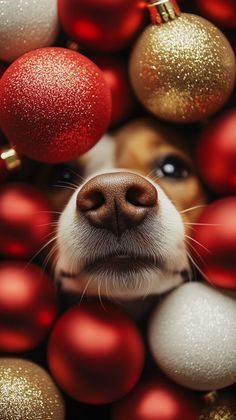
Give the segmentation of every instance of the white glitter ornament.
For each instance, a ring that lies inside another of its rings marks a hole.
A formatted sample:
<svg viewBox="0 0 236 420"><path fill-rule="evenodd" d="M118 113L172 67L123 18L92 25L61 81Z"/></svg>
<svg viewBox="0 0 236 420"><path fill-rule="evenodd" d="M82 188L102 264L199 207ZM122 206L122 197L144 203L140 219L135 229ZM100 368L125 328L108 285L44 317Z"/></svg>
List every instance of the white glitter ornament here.
<svg viewBox="0 0 236 420"><path fill-rule="evenodd" d="M160 367L171 379L184 386L198 390L210 390L224 388L236 382L236 293L226 292L201 283L187 283L176 289L164 298L162 302L158 305L151 318L149 329L149 344L154 358Z"/></svg>
<svg viewBox="0 0 236 420"><path fill-rule="evenodd" d="M12 62L17 58L25 53L35 49L52 45L54 42L58 32L58 23L57 0L0 0L0 60Z"/></svg>

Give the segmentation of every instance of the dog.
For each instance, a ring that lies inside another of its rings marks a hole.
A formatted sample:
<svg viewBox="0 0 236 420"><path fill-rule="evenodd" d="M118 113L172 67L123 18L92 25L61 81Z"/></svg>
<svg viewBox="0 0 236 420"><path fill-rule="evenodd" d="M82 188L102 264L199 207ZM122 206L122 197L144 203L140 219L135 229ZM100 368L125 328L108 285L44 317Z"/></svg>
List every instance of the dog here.
<svg viewBox="0 0 236 420"><path fill-rule="evenodd" d="M143 118L130 122L115 132L112 136L106 135L89 152L72 164L75 169L83 168L83 178L78 178L73 186L74 192L69 198L70 190L64 190L56 196L50 193L51 198L55 197L60 206L67 203L59 218L56 243L57 251L55 270L55 277L63 292L125 300L137 299L161 294L179 285L191 276L191 270L186 241L187 235L207 200L204 190L195 171L192 158L185 141L176 133L176 129L171 128L151 118Z"/></svg>

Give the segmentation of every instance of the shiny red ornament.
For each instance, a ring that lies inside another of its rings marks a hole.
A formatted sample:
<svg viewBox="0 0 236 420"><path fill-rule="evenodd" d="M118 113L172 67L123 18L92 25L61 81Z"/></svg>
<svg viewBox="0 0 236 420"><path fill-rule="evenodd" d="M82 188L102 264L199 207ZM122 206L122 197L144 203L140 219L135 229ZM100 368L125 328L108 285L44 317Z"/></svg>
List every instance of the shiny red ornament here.
<svg viewBox="0 0 236 420"><path fill-rule="evenodd" d="M52 163L73 160L88 150L100 139L109 124L111 107L110 91L102 73L92 61L77 52L68 49L52 47L34 50L24 55L14 62L3 75L0 85L0 99L1 103L0 116L0 122L1 128L8 139L18 152L36 160Z"/></svg>
<svg viewBox="0 0 236 420"><path fill-rule="evenodd" d="M92 59L98 66L102 71L107 82L111 90L112 105L111 118L110 125L116 125L120 123L124 120L131 116L137 104L134 94L133 94L129 80L128 71L127 69L128 65L124 59L118 57L112 56L101 56L93 56Z"/></svg>
<svg viewBox="0 0 236 420"><path fill-rule="evenodd" d="M203 179L210 188L213 191L219 194L236 194L236 108L226 113L206 128L202 136L197 147L197 158L199 171Z"/></svg>
<svg viewBox="0 0 236 420"><path fill-rule="evenodd" d="M0 262L0 351L7 352L21 352L30 350L34 348L44 339L56 316L56 299L53 284L46 274L39 267L34 264L28 264L26 262L6 261L8 262Z"/></svg>
<svg viewBox="0 0 236 420"><path fill-rule="evenodd" d="M201 0L196 0L196 4L201 14L205 17L225 27L236 28L236 4L235 0L215 0L211 1Z"/></svg>
<svg viewBox="0 0 236 420"><path fill-rule="evenodd" d="M67 34L80 43L86 48L101 52L109 52L116 51L126 46L132 42L143 24L144 20L144 2L137 0L59 0L59 16L63 27Z"/></svg>
<svg viewBox="0 0 236 420"><path fill-rule="evenodd" d="M129 392L138 380L143 367L144 357L144 349L141 337L135 325L121 309L108 303L103 308L100 303L90 302L73 308L66 312L58 321L51 335L48 351L48 361L51 372L57 382L65 392L77 400L92 404L102 404L109 403L120 398Z"/></svg>
<svg viewBox="0 0 236 420"><path fill-rule="evenodd" d="M192 393L164 379L157 378L139 384L123 399L115 404L113 408L112 420L122 420L126 419L133 420L198 420L199 416L198 415L197 403Z"/></svg>
<svg viewBox="0 0 236 420"><path fill-rule="evenodd" d="M198 263L207 280L212 284L219 287L232 289L236 288L236 267L235 263L236 247L236 197L228 197L215 201L204 209L193 231L192 236L194 240L194 244L195 252L193 252L193 257Z"/></svg>
<svg viewBox="0 0 236 420"><path fill-rule="evenodd" d="M35 188L29 185L18 183L11 183L0 187L0 254L10 257L26 258L35 254L49 238L51 231L52 215L51 208L44 194Z"/></svg>

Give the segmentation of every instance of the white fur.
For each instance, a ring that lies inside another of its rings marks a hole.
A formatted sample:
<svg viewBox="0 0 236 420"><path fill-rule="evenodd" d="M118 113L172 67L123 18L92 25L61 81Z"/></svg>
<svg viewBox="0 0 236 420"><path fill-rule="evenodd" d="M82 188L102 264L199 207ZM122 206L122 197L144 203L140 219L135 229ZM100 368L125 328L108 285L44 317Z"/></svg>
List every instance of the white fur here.
<svg viewBox="0 0 236 420"><path fill-rule="evenodd" d="M183 222L179 213L160 187L150 180L157 190L158 194L158 206L157 213L153 216L148 218L135 228L125 231L119 240L113 233L104 229L98 229L91 226L85 218L76 211L76 197L81 188L90 178L101 173L108 173L120 171L123 169L104 169L105 159L99 159L102 170L98 171L98 154L104 150L101 146L109 139L105 138L90 154L90 168L93 172L96 168L96 173L89 172L87 167L87 179L74 193L60 217L58 232L58 242L59 256L56 269L56 277L65 291L83 294L106 296L114 298L129 299L162 293L182 283L183 279L180 272L189 269L188 261L184 241L185 235ZM143 256L150 256L156 260L160 267L147 269L141 268L137 271L119 275L119 270L109 271L101 270L95 274L85 274L83 270L87 264L97 258L107 258L111 253L115 254L126 253L134 257ZM105 163L112 166L111 154ZM68 273L74 277L65 276L61 277L61 272ZM112 154L112 146L108 152ZM96 160L96 166L91 162ZM124 169L123 171L130 172Z"/></svg>

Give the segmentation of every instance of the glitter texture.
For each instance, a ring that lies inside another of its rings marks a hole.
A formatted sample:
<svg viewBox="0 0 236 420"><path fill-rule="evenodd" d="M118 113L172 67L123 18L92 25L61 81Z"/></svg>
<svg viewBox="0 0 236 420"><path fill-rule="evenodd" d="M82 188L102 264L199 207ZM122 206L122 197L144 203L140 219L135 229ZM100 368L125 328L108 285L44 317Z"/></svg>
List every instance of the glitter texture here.
<svg viewBox="0 0 236 420"><path fill-rule="evenodd" d="M62 48L51 47L36 50L22 56L11 65L4 74L0 82L0 122L2 130L12 145L19 152L37 160L52 163L66 161L74 159L91 148L103 135L109 122L111 109L110 91L102 72L93 62L77 52Z"/></svg>
<svg viewBox="0 0 236 420"><path fill-rule="evenodd" d="M183 14L173 21L159 26L153 25L148 26L138 40L131 55L130 70L132 84L138 97L146 108L160 118L175 122L194 122L210 115L217 111L225 102L229 96L233 88L235 80L235 59L233 51L229 43L222 33L213 25L201 17L189 14Z"/></svg>
<svg viewBox="0 0 236 420"><path fill-rule="evenodd" d="M34 49L52 45L58 33L58 23L57 0L0 0L0 59L6 61L12 61L14 60L23 54Z"/></svg>
<svg viewBox="0 0 236 420"><path fill-rule="evenodd" d="M188 283L178 288L172 292L159 304L152 317L149 332L149 342L153 356L162 369L171 379L184 386L198 390L211 390L223 388L236 382L236 293L217 290L210 286L200 283Z"/></svg>
<svg viewBox="0 0 236 420"><path fill-rule="evenodd" d="M49 375L39 366L31 362L22 359L6 358L0 358L0 420L63 420L65 417L64 403L60 394Z"/></svg>

